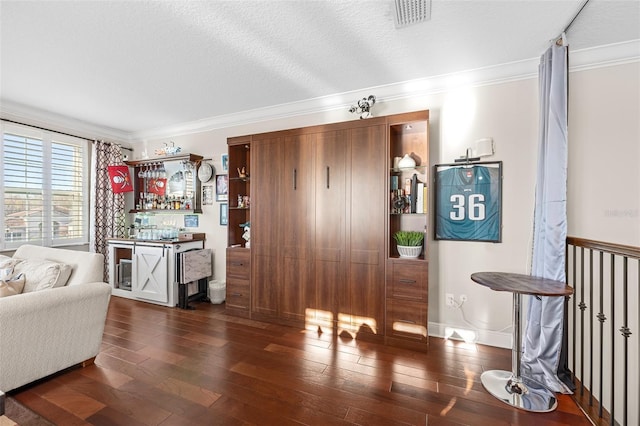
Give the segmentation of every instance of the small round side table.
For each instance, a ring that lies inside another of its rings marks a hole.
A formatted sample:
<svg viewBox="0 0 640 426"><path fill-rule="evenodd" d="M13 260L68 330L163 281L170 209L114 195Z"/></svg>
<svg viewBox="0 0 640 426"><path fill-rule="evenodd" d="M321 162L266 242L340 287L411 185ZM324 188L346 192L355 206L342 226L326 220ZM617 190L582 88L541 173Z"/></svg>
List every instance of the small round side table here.
<svg viewBox="0 0 640 426"><path fill-rule="evenodd" d="M520 373L521 361L521 346L522 342L521 329L521 294L541 296L570 296L574 290L563 282L522 274L495 272L479 272L471 274L471 279L475 282L496 291L505 291L513 293L513 339L512 360L512 371L495 370L485 371L481 376L481 381L486 390L495 397L509 405L521 409L534 412L549 412L555 410L557 406L557 400L555 394L543 385L527 377L522 377Z"/></svg>

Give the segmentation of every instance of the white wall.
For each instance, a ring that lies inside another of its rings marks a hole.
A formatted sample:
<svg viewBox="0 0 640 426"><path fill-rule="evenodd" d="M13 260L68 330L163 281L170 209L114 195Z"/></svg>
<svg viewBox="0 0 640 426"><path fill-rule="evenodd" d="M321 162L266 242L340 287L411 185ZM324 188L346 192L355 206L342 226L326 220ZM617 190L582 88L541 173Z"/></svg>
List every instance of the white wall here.
<svg viewBox="0 0 640 426"><path fill-rule="evenodd" d="M640 247L640 62L572 73L570 81L569 135L570 139L568 189L568 217L569 235L579 237Z"/></svg>

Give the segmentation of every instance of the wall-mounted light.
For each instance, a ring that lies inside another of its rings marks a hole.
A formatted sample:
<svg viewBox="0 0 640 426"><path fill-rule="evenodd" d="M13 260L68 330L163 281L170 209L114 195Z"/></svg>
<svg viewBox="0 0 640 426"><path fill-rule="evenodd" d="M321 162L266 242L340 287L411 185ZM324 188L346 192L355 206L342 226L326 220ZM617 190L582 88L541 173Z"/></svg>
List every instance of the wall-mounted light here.
<svg viewBox="0 0 640 426"><path fill-rule="evenodd" d="M481 157L490 156L495 154L495 147L493 139L491 137L487 137L475 141L475 148L473 151L474 156Z"/></svg>
<svg viewBox="0 0 640 426"><path fill-rule="evenodd" d="M491 137L487 137L475 141L475 148L468 147L465 154L459 158L454 160L456 162L473 162L480 161L484 157L491 156L495 154L495 145L493 140Z"/></svg>
<svg viewBox="0 0 640 426"><path fill-rule="evenodd" d="M376 101L376 97L373 95L369 95L368 98L363 98L357 101L357 106L353 105L350 107L349 112L358 114L360 119L364 119L372 117L371 109Z"/></svg>

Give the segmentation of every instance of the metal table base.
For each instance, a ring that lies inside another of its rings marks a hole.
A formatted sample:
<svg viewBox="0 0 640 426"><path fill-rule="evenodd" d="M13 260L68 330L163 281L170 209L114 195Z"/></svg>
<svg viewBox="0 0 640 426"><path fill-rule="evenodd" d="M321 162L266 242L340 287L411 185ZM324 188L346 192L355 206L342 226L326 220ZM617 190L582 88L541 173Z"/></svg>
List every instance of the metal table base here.
<svg viewBox="0 0 640 426"><path fill-rule="evenodd" d="M525 377L514 377L512 372L497 370L483 372L481 376L481 381L486 390L492 395L501 401L511 406L521 409L534 412L549 412L555 410L557 406L557 400L554 394L541 384Z"/></svg>
<svg viewBox="0 0 640 426"><path fill-rule="evenodd" d="M492 370L482 373L481 381L486 390L492 395L503 402L517 408L534 412L549 412L555 410L557 406L557 399L554 393L541 384L529 378L520 376L521 358L521 293L513 293L513 339L512 360L512 371Z"/></svg>

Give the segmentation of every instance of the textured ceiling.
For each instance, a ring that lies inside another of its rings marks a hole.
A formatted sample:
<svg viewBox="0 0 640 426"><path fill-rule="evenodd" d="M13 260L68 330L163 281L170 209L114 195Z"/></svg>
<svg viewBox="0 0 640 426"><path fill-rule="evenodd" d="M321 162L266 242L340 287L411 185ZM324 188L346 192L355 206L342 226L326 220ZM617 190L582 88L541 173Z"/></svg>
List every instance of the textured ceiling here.
<svg viewBox="0 0 640 426"><path fill-rule="evenodd" d="M0 102L47 111L125 132L135 132L404 81L538 57L569 22L581 5L583 0L491 1L432 0L431 20L397 30L394 25L392 1L62 1L0 1ZM591 0L568 33L572 49L580 49L640 38L640 1Z"/></svg>

